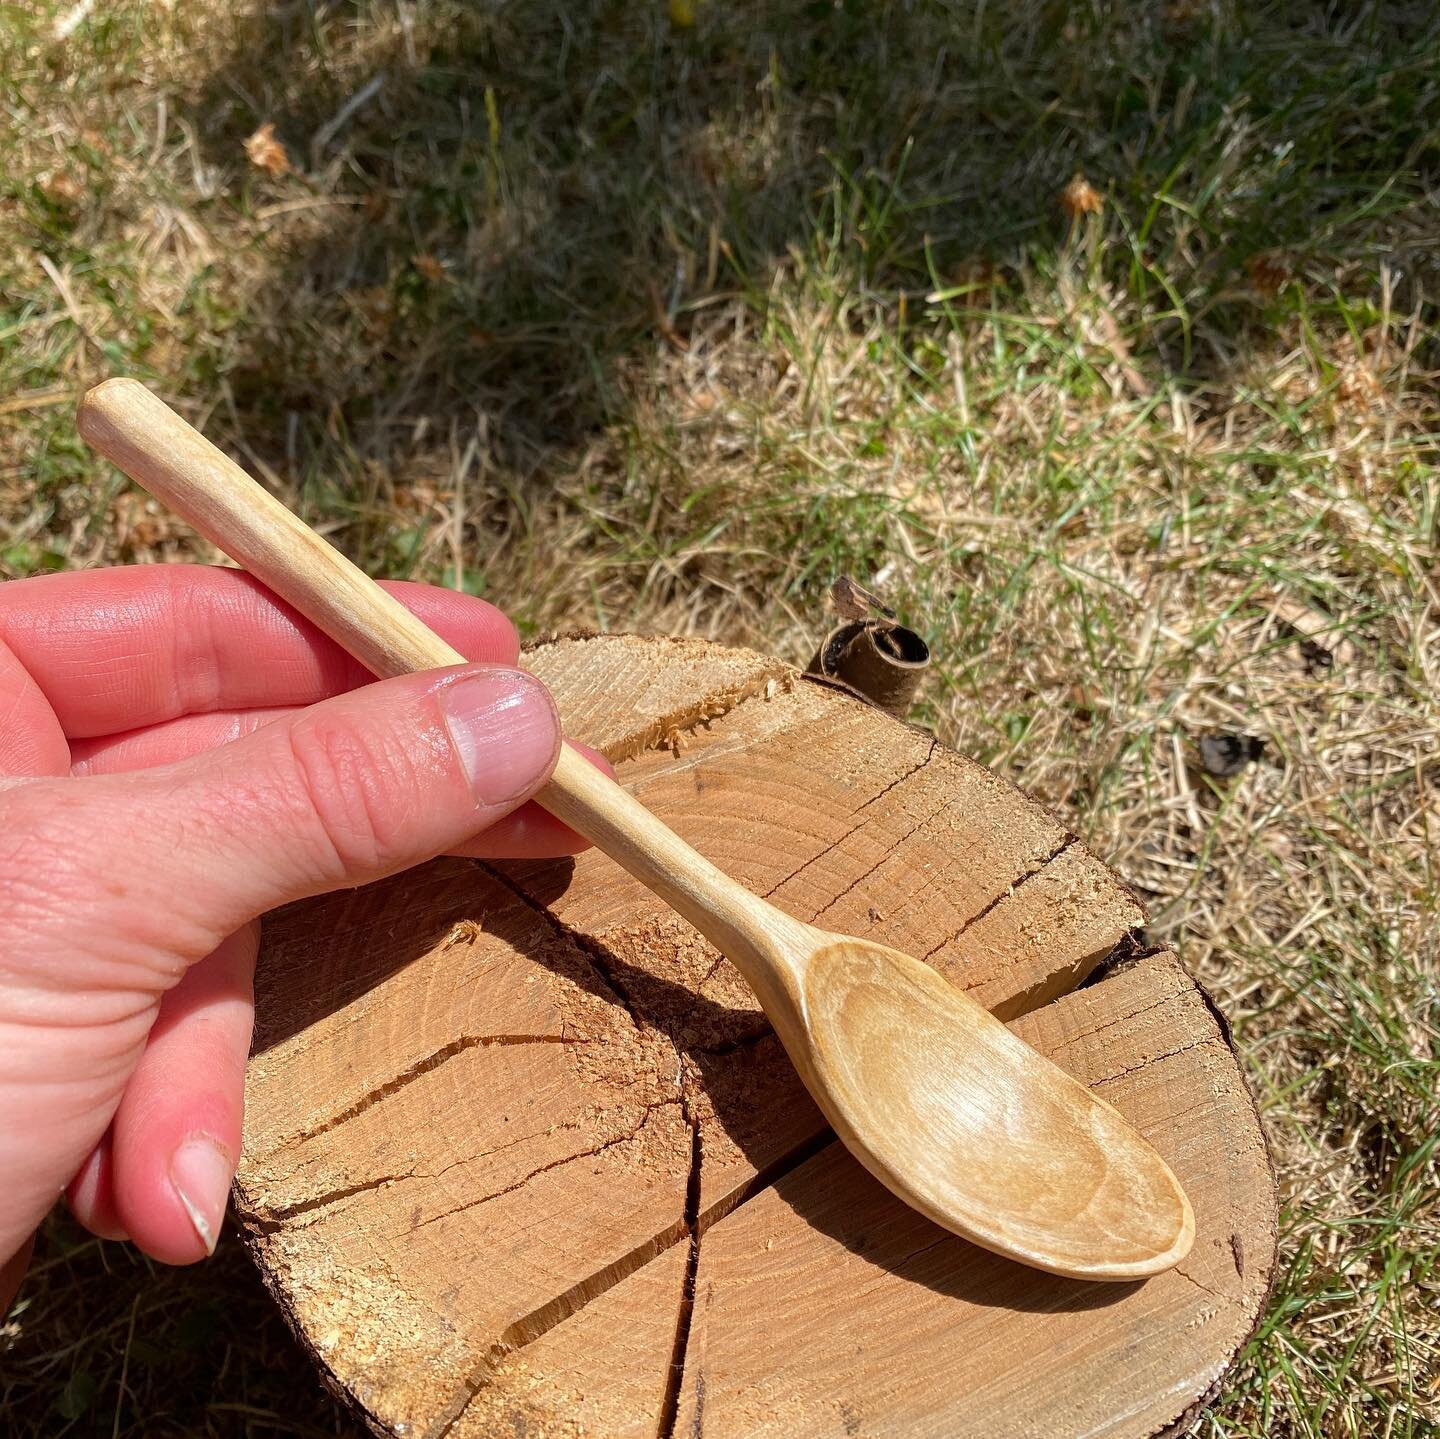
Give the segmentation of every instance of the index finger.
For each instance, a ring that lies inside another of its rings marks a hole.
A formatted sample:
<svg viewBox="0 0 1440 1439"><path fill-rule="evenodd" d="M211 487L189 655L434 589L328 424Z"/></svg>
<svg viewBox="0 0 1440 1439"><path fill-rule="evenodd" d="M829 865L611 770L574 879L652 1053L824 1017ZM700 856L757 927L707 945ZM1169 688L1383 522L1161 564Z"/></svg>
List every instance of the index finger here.
<svg viewBox="0 0 1440 1439"><path fill-rule="evenodd" d="M110 735L198 713L313 703L373 679L361 665L251 577L239 570L191 565L155 565L56 574L0 584L0 637L40 687L69 739ZM500 611L483 600L436 587L405 582L384 582L384 586L467 659L513 665L520 652L515 628Z"/></svg>

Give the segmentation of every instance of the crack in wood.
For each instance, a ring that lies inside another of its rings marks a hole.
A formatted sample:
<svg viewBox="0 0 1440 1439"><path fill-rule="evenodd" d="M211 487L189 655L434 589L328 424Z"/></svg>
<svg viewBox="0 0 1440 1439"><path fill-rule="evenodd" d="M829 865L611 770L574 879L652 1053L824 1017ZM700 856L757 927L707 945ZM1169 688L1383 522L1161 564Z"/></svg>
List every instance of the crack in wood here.
<svg viewBox="0 0 1440 1439"><path fill-rule="evenodd" d="M1147 1057L1135 1064L1123 1068L1105 1076L1089 1081L1089 1087L1095 1088L1112 1083L1138 1072L1162 1061L1182 1054L1208 1043L1214 1042L1214 1036L1195 1036L1175 1047Z"/></svg>
<svg viewBox="0 0 1440 1439"><path fill-rule="evenodd" d="M677 732L688 732L733 713L748 701L765 693L772 682L778 684L791 681L794 671L787 665L776 662L744 683L705 697L702 701L680 707L651 721L644 727L604 747L605 756L615 763L663 748Z"/></svg>
<svg viewBox="0 0 1440 1439"><path fill-rule="evenodd" d="M461 1036L408 1067L385 1083L369 1091L343 1110L318 1124L290 1137L287 1142L297 1144L305 1142L340 1126L424 1075L433 1071L458 1054L477 1048L530 1044L546 1044L587 1043L583 1038L560 1035L500 1034L491 1035Z"/></svg>
<svg viewBox="0 0 1440 1439"><path fill-rule="evenodd" d="M704 987L726 962L726 955L720 953L696 986L697 991L703 991Z"/></svg>
<svg viewBox="0 0 1440 1439"><path fill-rule="evenodd" d="M1068 965L1056 967L1035 983L1016 993L1008 1000L995 1005L992 1012L1007 1023L1042 1009L1060 998L1090 986L1095 970L1105 967L1113 948L1107 951L1091 951L1076 958ZM977 979L976 985L987 982Z"/></svg>
<svg viewBox="0 0 1440 1439"><path fill-rule="evenodd" d="M847 884L844 890L833 898L814 915L812 923L819 923L822 917L866 882L871 876L912 838L952 802L947 795L937 807L920 818L906 831L885 847L880 857L861 874ZM851 834L858 832L856 828Z"/></svg>
<svg viewBox="0 0 1440 1439"><path fill-rule="evenodd" d="M499 883L546 923L557 937L568 942L587 963L598 981L610 992L640 1030L655 1029L638 1010L633 997L617 978L610 963L612 957L594 937L572 928L559 919L544 903L533 898L519 883L503 872L477 859L475 864Z"/></svg>
<svg viewBox="0 0 1440 1439"><path fill-rule="evenodd" d="M246 1221L256 1232L271 1233L278 1229L283 1221L336 1204L353 1195L394 1183L441 1178L454 1168L484 1159L538 1139L588 1126L589 1120L580 1119L523 1135L489 1149L460 1156L437 1170L420 1172L413 1168L403 1173L381 1176L284 1206Z"/></svg>
<svg viewBox="0 0 1440 1439"><path fill-rule="evenodd" d="M475 1209L524 1187L539 1176L577 1161L597 1156L621 1144L630 1142L638 1138L658 1110L680 1102L676 1098L652 1102L644 1107L644 1118L631 1130L584 1151L577 1152L541 1165L512 1183L490 1193L467 1200L460 1204L432 1216L415 1225L407 1232L412 1233L454 1215Z"/></svg>
<svg viewBox="0 0 1440 1439"><path fill-rule="evenodd" d="M427 1432L429 1439L442 1439L452 1431L472 1402L494 1379L501 1364L513 1354L530 1345L686 1237L682 1219L677 1219L675 1225L651 1237L618 1259L576 1282L557 1296L509 1324L486 1351L474 1373L464 1380L460 1391Z"/></svg>
<svg viewBox="0 0 1440 1439"><path fill-rule="evenodd" d="M694 1149L686 1209L690 1243L667 1385L656 1430L656 1439L675 1439L680 1397L684 1385L696 1299L701 1242L710 1228L839 1140L828 1126L767 1166L704 1209L700 1207L703 1145L699 1122L694 1123ZM692 1438L700 1433L704 1402L704 1373L696 1376L696 1412L691 1429Z"/></svg>
<svg viewBox="0 0 1440 1439"><path fill-rule="evenodd" d="M1212 1093L1195 1104L1167 1115L1167 1121L1177 1126L1199 1113L1213 1109L1218 1101L1218 1096Z"/></svg>
<svg viewBox="0 0 1440 1439"><path fill-rule="evenodd" d="M757 1032L739 1038L717 1042L711 1045L691 1045L691 1052L709 1057L724 1057L754 1047L765 1040L774 1036L775 1032L761 1015L765 1027Z"/></svg>
<svg viewBox="0 0 1440 1439"><path fill-rule="evenodd" d="M677 1416L692 1318L701 1239L700 1210L703 1140L700 1116L694 1112L682 1093L685 1115L691 1126L692 1146L685 1201L685 1227L690 1239L666 1384L657 1425L657 1439L672 1439Z"/></svg>
<svg viewBox="0 0 1440 1439"><path fill-rule="evenodd" d="M1035 1012L1070 994L1096 986L1114 975L1162 952L1159 948L1145 949L1135 941L1139 929L1131 929L1104 951L1094 951L1071 958L1067 964L1052 966L1051 971L1026 988L1017 992L1008 1000L995 1005L992 1012L1007 1023ZM982 979L974 982L978 984L987 982ZM1062 846L1060 854L1069 846Z"/></svg>
<svg viewBox="0 0 1440 1439"><path fill-rule="evenodd" d="M1233 1296L1224 1293L1213 1288L1197 1278L1181 1265L1173 1266L1175 1273L1203 1292L1219 1300L1227 1306L1233 1306L1236 1302Z"/></svg>
<svg viewBox="0 0 1440 1439"><path fill-rule="evenodd" d="M886 785L850 815L851 825L845 834L805 861L765 891L761 897L768 899L787 884L827 857L856 833L863 825L862 816L875 804L929 765L939 748L938 740L931 738L929 750L924 758ZM896 848L937 813L938 809L921 821L895 843ZM843 892L847 893L872 872L873 868ZM832 900L831 905L844 897L843 893Z"/></svg>
<svg viewBox="0 0 1440 1439"><path fill-rule="evenodd" d="M415 1177L413 1169L400 1174L384 1175L325 1192L316 1196L271 1210L265 1216L257 1216L247 1221L251 1227L261 1233L272 1233L279 1229L284 1222L340 1202L355 1195L380 1188L386 1185Z"/></svg>
<svg viewBox="0 0 1440 1439"><path fill-rule="evenodd" d="M937 1237L899 1257L892 1261L897 1269L901 1266L910 1264L937 1248L957 1241L957 1236L946 1231Z"/></svg>
<svg viewBox="0 0 1440 1439"><path fill-rule="evenodd" d="M1145 1005L1132 1009L1092 1028L1077 1031L1076 1037L1091 1040L1121 1025L1128 1025L1148 1014L1175 1002L1178 997L1178 992L1173 993L1167 992Z"/></svg>
<svg viewBox="0 0 1440 1439"><path fill-rule="evenodd" d="M502 1361L535 1341L680 1242L688 1240L693 1247L686 1268L693 1317L694 1279L698 1269L700 1243L708 1229L838 1140L828 1127L807 1139L708 1206L700 1208L703 1156L700 1120L682 1099L663 1101L651 1108L681 1102L692 1121L692 1150L685 1209L675 1226L659 1233L609 1265L573 1285L550 1301L510 1324L488 1348L477 1372L464 1382L464 1390L429 1430L430 1439L445 1439L475 1397L491 1382ZM681 1370L674 1384L677 1408L684 1362L683 1351L680 1356ZM673 1433L661 1428L656 1439L673 1439ZM680 1319L677 1312L677 1350L680 1337ZM687 1347L689 1328L687 1319L683 1338Z"/></svg>
<svg viewBox="0 0 1440 1439"><path fill-rule="evenodd" d="M935 954L956 942L976 924L983 920L1002 903L1039 875L1078 841L1078 836L1068 832L1062 842L1046 855L1040 862L1009 883L1002 891L971 916L956 930L936 944L919 958L927 963Z"/></svg>
<svg viewBox="0 0 1440 1439"><path fill-rule="evenodd" d="M832 1145L840 1142L832 1129L826 1124L821 1129L757 1171L751 1178L738 1184L699 1213L697 1221L701 1234L731 1214Z"/></svg>
<svg viewBox="0 0 1440 1439"><path fill-rule="evenodd" d="M506 1352L493 1345L482 1363L482 1369L477 1375L464 1381L459 1395L438 1418L436 1424L426 1431L425 1439L446 1439L476 1397L486 1385L488 1375L505 1356Z"/></svg>

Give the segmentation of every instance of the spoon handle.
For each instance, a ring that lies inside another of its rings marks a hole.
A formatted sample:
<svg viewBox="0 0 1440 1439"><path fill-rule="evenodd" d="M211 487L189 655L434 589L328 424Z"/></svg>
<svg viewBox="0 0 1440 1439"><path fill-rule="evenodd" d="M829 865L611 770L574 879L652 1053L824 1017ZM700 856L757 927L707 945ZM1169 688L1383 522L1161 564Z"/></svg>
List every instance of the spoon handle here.
<svg viewBox="0 0 1440 1439"><path fill-rule="evenodd" d="M138 381L112 378L89 391L81 405L77 426L87 442L376 674L384 677L467 662L458 653ZM752 894L705 859L620 786L567 744L538 802L601 849L686 918L738 966L767 1009L778 984L789 991L787 957L805 927Z"/></svg>

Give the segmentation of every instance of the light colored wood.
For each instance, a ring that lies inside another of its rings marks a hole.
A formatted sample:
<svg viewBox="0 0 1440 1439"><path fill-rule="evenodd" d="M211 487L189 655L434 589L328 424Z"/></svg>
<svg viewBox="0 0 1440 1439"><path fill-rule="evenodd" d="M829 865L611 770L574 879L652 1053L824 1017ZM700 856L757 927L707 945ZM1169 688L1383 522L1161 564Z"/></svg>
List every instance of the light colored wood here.
<svg viewBox="0 0 1440 1439"><path fill-rule="evenodd" d="M1194 1240L1194 1219L1187 1198L1164 1161L1112 1107L1005 1029L986 1009L919 960L872 941L842 936L804 923L747 890L683 840L615 782L566 746L540 801L661 897L724 953L747 980L807 1089L843 1142L872 1174L929 1219L988 1249L1056 1274L1120 1281L1161 1272L1185 1256ZM383 675L462 662L456 653L137 382L113 379L91 391L81 408L80 429L87 440L377 673Z"/></svg>
<svg viewBox="0 0 1440 1439"><path fill-rule="evenodd" d="M653 1439L665 1424L677 1310L686 1284L688 1247L677 1243L526 1347L504 1357L465 1403L447 1439L482 1439L519 1434L535 1439L603 1437L607 1439Z"/></svg>
<svg viewBox="0 0 1440 1439"><path fill-rule="evenodd" d="M833 1141L737 972L663 903L593 852L571 860L487 867L450 859L358 892L306 902L265 921L238 1206L263 1273L299 1333L381 1431L465 1439L518 1432L537 1439L764 1432L814 1439L858 1435L1079 1434L1147 1439L1201 1400L1257 1318L1274 1258L1274 1198L1258 1124L1231 1051L1199 993L1165 954L1037 1010L1021 1023L1023 1036L1098 1088L1159 1148L1194 1197L1199 1238L1181 1266L1136 1286L1086 1285L1010 1265L953 1239L883 1193ZM838 694L807 683L759 685L720 715L711 696L744 688L757 660L712 646L609 637L540 646L526 663L550 685L573 736L620 754L664 742L655 715L686 730L680 752L654 747L617 766L623 783L754 890L775 889L804 920L841 915L867 936L920 954L1004 1008L1080 978L1137 923L1134 899L1048 815L975 765ZM619 720L592 703L617 675L648 699ZM986 927L1003 915L1002 936L1029 939L992 953ZM688 1318L684 1277L693 1261L700 1302Z"/></svg>
<svg viewBox="0 0 1440 1439"><path fill-rule="evenodd" d="M1172 956L1160 954L1016 1022L1015 1029L1123 1108L1170 1159L1202 1215L1202 1237L1184 1263L1142 1285L1117 1288L1039 1279L927 1226L862 1174L834 1144L702 1234L675 1433L717 1439L772 1439L853 1434L900 1439L1048 1439L1052 1436L1155 1435L1173 1425L1210 1390L1256 1323L1265 1299L1275 1241L1273 1194L1260 1130L1217 1020Z"/></svg>

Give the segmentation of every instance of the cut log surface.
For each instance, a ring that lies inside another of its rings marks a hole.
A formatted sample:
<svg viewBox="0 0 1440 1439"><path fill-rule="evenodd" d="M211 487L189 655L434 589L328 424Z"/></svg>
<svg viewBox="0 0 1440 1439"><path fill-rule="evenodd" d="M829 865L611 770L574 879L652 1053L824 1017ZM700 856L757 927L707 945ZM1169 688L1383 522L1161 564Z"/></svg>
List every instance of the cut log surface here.
<svg viewBox="0 0 1440 1439"><path fill-rule="evenodd" d="M532 649L526 661L553 689L571 735L608 752L622 781L708 858L800 918L921 956L1124 1112L1172 1164L1196 1210L1198 1242L1181 1267L1140 1285L1084 1284L1026 1270L949 1236L892 1198L833 1140L740 977L709 944L604 856L506 865L447 859L362 890L295 905L265 921L237 1207L266 1282L331 1381L379 1432L411 1436L713 1436L1150 1436L1175 1427L1210 1394L1258 1319L1275 1259L1275 1197L1261 1130L1222 1022L1169 952L1140 952L1130 937L1144 917L1133 895L1046 810L925 735L759 655L696 641L565 638Z"/></svg>

